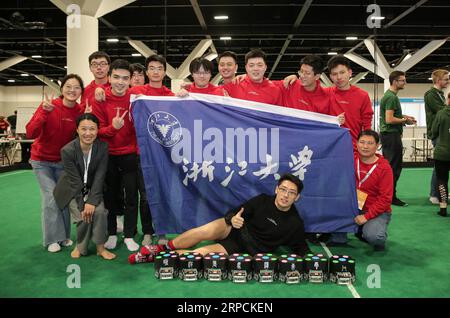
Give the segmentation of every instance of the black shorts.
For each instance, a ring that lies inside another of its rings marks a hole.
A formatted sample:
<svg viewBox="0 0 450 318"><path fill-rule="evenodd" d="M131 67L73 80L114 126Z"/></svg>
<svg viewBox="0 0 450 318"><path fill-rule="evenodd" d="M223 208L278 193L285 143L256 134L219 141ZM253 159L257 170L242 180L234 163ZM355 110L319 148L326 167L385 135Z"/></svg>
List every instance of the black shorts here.
<svg viewBox="0 0 450 318"><path fill-rule="evenodd" d="M234 228L232 228L232 229L227 237L222 240L218 240L215 242L221 245L222 245L227 252L228 256L229 255L236 253L247 253L253 255L252 252L253 249L247 247L247 245L243 240L240 232L241 231Z"/></svg>

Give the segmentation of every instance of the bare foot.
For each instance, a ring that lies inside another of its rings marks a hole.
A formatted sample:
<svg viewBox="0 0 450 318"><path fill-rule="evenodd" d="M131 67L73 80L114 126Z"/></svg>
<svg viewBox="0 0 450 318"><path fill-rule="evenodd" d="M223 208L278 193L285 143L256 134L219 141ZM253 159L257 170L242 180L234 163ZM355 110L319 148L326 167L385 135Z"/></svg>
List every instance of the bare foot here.
<svg viewBox="0 0 450 318"><path fill-rule="evenodd" d="M71 253L71 257L75 259L76 259L81 257L81 254L76 247L75 248Z"/></svg>
<svg viewBox="0 0 450 318"><path fill-rule="evenodd" d="M116 255L103 248L102 250L97 250L97 255L101 256L102 258L107 260L111 260L117 257L116 256Z"/></svg>

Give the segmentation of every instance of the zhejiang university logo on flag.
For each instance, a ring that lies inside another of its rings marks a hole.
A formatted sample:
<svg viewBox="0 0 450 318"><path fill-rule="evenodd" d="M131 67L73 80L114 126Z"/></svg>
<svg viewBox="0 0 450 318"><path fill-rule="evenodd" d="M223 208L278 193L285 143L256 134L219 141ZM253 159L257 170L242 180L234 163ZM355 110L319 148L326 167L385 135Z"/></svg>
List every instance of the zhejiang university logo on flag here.
<svg viewBox="0 0 450 318"><path fill-rule="evenodd" d="M291 173L299 177L305 186L297 206L304 221L306 232L349 232L355 229L353 218L357 213L352 145L349 132L337 126L335 117L264 104L217 96L192 94L189 98L165 97L140 97L132 103L132 111L136 129L148 199L157 234L180 233L191 228L204 224L222 216L230 209L261 193L273 194L278 180L283 173Z"/></svg>

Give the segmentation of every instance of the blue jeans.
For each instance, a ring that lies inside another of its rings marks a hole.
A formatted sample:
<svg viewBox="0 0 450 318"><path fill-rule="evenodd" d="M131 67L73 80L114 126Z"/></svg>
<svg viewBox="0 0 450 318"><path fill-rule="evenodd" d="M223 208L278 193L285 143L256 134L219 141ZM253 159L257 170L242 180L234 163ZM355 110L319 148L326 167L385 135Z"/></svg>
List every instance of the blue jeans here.
<svg viewBox="0 0 450 318"><path fill-rule="evenodd" d="M366 239L371 246L384 246L387 239L387 227L390 221L391 217L391 213L385 212L377 217L368 221L362 227L362 235L364 239Z"/></svg>
<svg viewBox="0 0 450 318"><path fill-rule="evenodd" d="M57 206L53 194L54 187L63 170L62 162L51 162L31 160L31 165L39 183L41 194L41 220L43 235L43 245L46 246L50 244L60 242L70 238L70 215L68 210L66 207L62 212Z"/></svg>
<svg viewBox="0 0 450 318"><path fill-rule="evenodd" d="M431 180L430 185L430 197L434 197L439 198L440 196L438 190L437 178L436 174L436 170L437 169L433 168ZM434 140L431 140L433 147L435 147L437 142L437 139L432 139Z"/></svg>

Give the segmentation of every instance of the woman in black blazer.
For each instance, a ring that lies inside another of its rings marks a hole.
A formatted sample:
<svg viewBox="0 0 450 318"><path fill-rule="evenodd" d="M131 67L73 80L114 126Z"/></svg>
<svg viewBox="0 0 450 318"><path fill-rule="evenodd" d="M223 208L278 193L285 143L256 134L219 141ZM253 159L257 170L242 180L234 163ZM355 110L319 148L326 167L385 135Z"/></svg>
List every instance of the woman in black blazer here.
<svg viewBox="0 0 450 318"><path fill-rule="evenodd" d="M98 119L94 114L86 113L79 116L76 121L78 137L64 146L61 150L61 154L64 170L56 185L54 192L55 202L61 210L68 205L73 222L77 224L77 245L70 255L74 258L78 258L82 255L87 255L88 246L91 239L96 245L98 255L109 260L114 259L116 255L106 250L104 246L108 236L107 231L107 211L104 206L103 199L103 189L108 160L108 144L97 139L99 123Z"/></svg>

